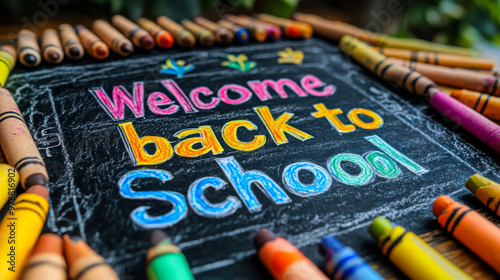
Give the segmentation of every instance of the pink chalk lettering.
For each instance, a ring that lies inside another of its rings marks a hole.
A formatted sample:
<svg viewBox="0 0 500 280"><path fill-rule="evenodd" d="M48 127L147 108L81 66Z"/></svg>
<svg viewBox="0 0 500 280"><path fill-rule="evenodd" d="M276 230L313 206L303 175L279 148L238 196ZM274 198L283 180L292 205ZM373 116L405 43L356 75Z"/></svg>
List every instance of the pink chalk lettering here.
<svg viewBox="0 0 500 280"><path fill-rule="evenodd" d="M327 86L321 91L318 91L314 89L325 85L320 79L313 75L305 75L301 80L301 84L302 86L309 94L320 97L323 96L328 96L334 94L336 90L336 87L331 85Z"/></svg>
<svg viewBox="0 0 500 280"><path fill-rule="evenodd" d="M240 85L234 84L228 84L219 89L218 94L219 98L225 103L233 105L235 105L244 103L250 99L252 94L251 91L244 87ZM233 91L238 93L242 96L237 99L233 99L229 98L228 93L228 91Z"/></svg>
<svg viewBox="0 0 500 280"><path fill-rule="evenodd" d="M163 115L170 115L175 113L181 108L177 105L172 105L165 109L162 109L157 106L161 106L168 105L175 103L173 102L172 102L170 98L163 93L161 92L154 92L149 95L148 100L148 105L150 109L154 114Z"/></svg>
<svg viewBox="0 0 500 280"><path fill-rule="evenodd" d="M90 90L98 100L100 104L110 116L116 120L120 120L124 118L124 113L125 105L127 105L134 114L136 118L145 116L144 115L143 101L144 97L144 86L142 82L137 82L139 83L134 83L134 90L132 95L122 86L117 86L113 87L112 96L113 99L112 102L106 93L103 88L95 88Z"/></svg>
<svg viewBox="0 0 500 280"><path fill-rule="evenodd" d="M190 92L190 97L192 101L197 108L206 110L215 108L219 103L221 99L214 97L212 97L210 103L206 103L200 100L199 95L200 93L204 95L204 96L208 96L213 94L213 91L206 87L197 87Z"/></svg>
<svg viewBox="0 0 500 280"><path fill-rule="evenodd" d="M175 82L175 81L174 81L170 79L166 80L162 80L161 82L165 88L169 90L174 96L181 106L186 113L190 113L197 112L197 111L191 103L190 101L185 94Z"/></svg>

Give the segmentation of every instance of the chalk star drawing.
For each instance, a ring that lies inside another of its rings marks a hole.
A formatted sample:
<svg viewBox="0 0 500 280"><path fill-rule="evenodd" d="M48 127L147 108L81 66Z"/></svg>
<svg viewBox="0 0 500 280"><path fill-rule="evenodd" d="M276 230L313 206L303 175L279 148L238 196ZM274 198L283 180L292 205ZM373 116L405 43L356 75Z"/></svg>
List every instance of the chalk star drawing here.
<svg viewBox="0 0 500 280"><path fill-rule="evenodd" d="M298 64L302 64L302 63L304 56L303 52L299 50L295 51L288 47L283 50L284 51L279 51L278 54L279 58L278 59L278 63L283 64L289 63Z"/></svg>
<svg viewBox="0 0 500 280"><path fill-rule="evenodd" d="M184 74L185 74L195 69L194 65L190 64L186 65L185 61L181 60L176 61L174 60L169 59L164 62L166 63L161 65L160 73L174 75L180 78L184 76Z"/></svg>
<svg viewBox="0 0 500 280"><path fill-rule="evenodd" d="M249 61L247 56L243 54L239 54L238 56L230 54L227 57L228 61L226 61L222 62L222 66L224 66L241 71L242 72L248 72L252 70L252 69L256 67L257 63L253 61Z"/></svg>

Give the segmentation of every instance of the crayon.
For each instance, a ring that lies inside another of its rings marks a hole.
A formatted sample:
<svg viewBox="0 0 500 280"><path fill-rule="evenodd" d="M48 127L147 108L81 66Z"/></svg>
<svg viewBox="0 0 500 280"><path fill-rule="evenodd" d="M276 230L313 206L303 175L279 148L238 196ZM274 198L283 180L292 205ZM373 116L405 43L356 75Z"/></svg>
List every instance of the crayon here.
<svg viewBox="0 0 500 280"><path fill-rule="evenodd" d="M430 64L454 67L457 67L473 69L491 70L495 66L495 62L493 60L478 58L466 57L458 55L448 54L444 53L420 51L414 51L406 49L387 48L375 47L373 48L386 56L390 57L419 62Z"/></svg>
<svg viewBox="0 0 500 280"><path fill-rule="evenodd" d="M45 165L26 124L14 100L11 95L6 89L0 88L0 141L3 151L8 163L16 168L20 174L20 182L24 189L26 189L34 185L46 185L49 179Z"/></svg>
<svg viewBox="0 0 500 280"><path fill-rule="evenodd" d="M292 16L295 20L309 24L313 27L315 34L333 40L338 41L343 35L349 35L375 46L425 51L447 53L465 56L473 56L478 54L473 50L440 44L417 39L410 39L396 38L381 34L371 32L343 22L328 20L315 15L309 14L296 13Z"/></svg>
<svg viewBox="0 0 500 280"><path fill-rule="evenodd" d="M313 28L309 24L292 20L277 17L266 14L256 14L255 17L260 20L281 27L285 36L290 38L301 39L306 39L311 37L313 33Z"/></svg>
<svg viewBox="0 0 500 280"><path fill-rule="evenodd" d="M267 34L267 38L273 41L275 41L279 40L282 36L281 28L275 25L250 17L246 15L239 15L239 19L249 20L249 21L254 23L254 24L262 26L266 31Z"/></svg>
<svg viewBox="0 0 500 280"><path fill-rule="evenodd" d="M452 120L464 129L486 144L500 154L500 127L496 124L482 115L461 103L452 97L440 91L435 87L434 83L425 77L405 67L391 63L386 57L352 36L346 35L340 40L339 45L342 51L385 81L396 83L411 92L425 97L434 108Z"/></svg>
<svg viewBox="0 0 500 280"><path fill-rule="evenodd" d="M195 280L190 270L187 260L178 247L174 245L168 236L162 230L154 230L150 236L150 247L147 252L146 259L146 275L148 280L155 280L159 279L166 280Z"/></svg>
<svg viewBox="0 0 500 280"><path fill-rule="evenodd" d="M218 20L217 24L230 30L234 33L235 39L235 41L239 43L240 44L245 44L249 42L250 35L248 30L229 21L225 20Z"/></svg>
<svg viewBox="0 0 500 280"><path fill-rule="evenodd" d="M10 73L10 72L14 66L16 61L16 51L14 47L8 44L0 46L0 88L4 86Z"/></svg>
<svg viewBox="0 0 500 280"><path fill-rule="evenodd" d="M267 36L267 31L264 27L244 18L239 17L232 15L228 14L224 16L225 19L238 25L244 27L249 31L252 38L259 42L263 42L266 40Z"/></svg>
<svg viewBox="0 0 500 280"><path fill-rule="evenodd" d="M12 195L14 195L16 189L19 182L19 173L13 167L9 165L4 163L0 163L0 201L0 210L4 206Z"/></svg>
<svg viewBox="0 0 500 280"><path fill-rule="evenodd" d="M78 35L82 42L84 47L88 54L97 59L103 60L109 56L109 49L107 45L97 36L83 25L76 25L75 28Z"/></svg>
<svg viewBox="0 0 500 280"><path fill-rule="evenodd" d="M81 239L72 240L67 234L63 236L63 241L64 251L68 267L68 274L70 279L79 280L119 280L118 276L112 268L103 257L99 255Z"/></svg>
<svg viewBox="0 0 500 280"><path fill-rule="evenodd" d="M120 15L114 15L111 20L112 24L121 32L133 42L136 47L142 48L146 50L150 50L154 48L155 44L153 37L145 30L139 26L128 19Z"/></svg>
<svg viewBox="0 0 500 280"><path fill-rule="evenodd" d="M234 36L232 32L227 28L219 25L213 22L202 17L197 17L192 20L201 26L207 29L214 34L216 41L221 45L228 45L232 43L234 39Z"/></svg>
<svg viewBox="0 0 500 280"><path fill-rule="evenodd" d="M215 41L215 36L207 29L189 20L185 19L181 21L181 24L194 35L200 44L202 46L207 47L211 47L214 45Z"/></svg>
<svg viewBox="0 0 500 280"><path fill-rule="evenodd" d="M500 228L494 224L477 212L445 195L442 195L436 199L433 205L432 211L437 218L440 225L447 231L499 273L500 273Z"/></svg>
<svg viewBox="0 0 500 280"><path fill-rule="evenodd" d="M477 173L469 178L465 184L467 188L475 195L478 200L491 210L497 215L500 216L500 184L493 181L482 176Z"/></svg>
<svg viewBox="0 0 500 280"><path fill-rule="evenodd" d="M65 259L63 255L63 241L61 237L53 233L46 233L41 235L35 248L32 253L26 266L24 269L22 280L67 280L67 267Z"/></svg>
<svg viewBox="0 0 500 280"><path fill-rule="evenodd" d="M174 43L174 39L172 35L167 31L162 28L152 21L143 17L136 20L138 24L153 36L157 45L161 48L170 48L172 47Z"/></svg>
<svg viewBox="0 0 500 280"><path fill-rule="evenodd" d="M450 94L451 96L470 108L490 119L496 121L500 121L500 98L496 97L486 94L482 93L463 89L464 90L452 90Z"/></svg>
<svg viewBox="0 0 500 280"><path fill-rule="evenodd" d="M49 194L47 189L40 185L33 186L17 197L13 206L8 208L8 212L0 224L0 254L4 259L0 264L0 279L5 280L17 280L19 277L32 250L35 246L44 224L49 207L49 203L47 199Z"/></svg>
<svg viewBox="0 0 500 280"><path fill-rule="evenodd" d="M419 72L435 82L444 85L473 90L490 94L497 96L500 96L499 78L495 76L481 73L474 71L463 69L423 63L392 58L389 59L395 64L410 68L411 70Z"/></svg>
<svg viewBox="0 0 500 280"><path fill-rule="evenodd" d="M454 279L473 279L466 274L424 241L418 236L412 232L405 230L402 226L394 225L384 217L377 217L372 222L368 229L370 234L378 244L383 254L387 257L407 276L411 279Z"/></svg>
<svg viewBox="0 0 500 280"><path fill-rule="evenodd" d="M17 38L17 49L19 61L25 66L30 67L35 67L39 65L41 61L41 56L40 49L38 44L37 37L32 31L26 29L19 31Z"/></svg>
<svg viewBox="0 0 500 280"><path fill-rule="evenodd" d="M97 35L108 45L110 49L122 56L128 56L133 52L134 48L132 43L117 30L111 26L108 22L103 19L97 19L92 25L92 31Z"/></svg>
<svg viewBox="0 0 500 280"><path fill-rule="evenodd" d="M181 25L178 24L165 16L161 16L157 18L157 23L162 27L171 33L174 37L176 43L180 46L184 48L193 48L196 43L196 39L193 34L186 29Z"/></svg>
<svg viewBox="0 0 500 280"><path fill-rule="evenodd" d="M43 57L47 62L54 64L58 64L62 61L64 57L64 53L62 47L57 31L53 29L45 29L41 36L41 43L40 45Z"/></svg>
<svg viewBox="0 0 500 280"><path fill-rule="evenodd" d="M272 232L264 228L258 231L254 238L254 246L261 261L273 277L274 279L279 280L328 280L327 276L312 262L301 252L284 238L275 236Z"/></svg>
<svg viewBox="0 0 500 280"><path fill-rule="evenodd" d="M325 259L325 269L329 278L337 280L362 280L366 279L377 280L382 280L384 279L367 264L354 250L349 247L344 247L338 240L331 236L327 236L322 239L319 245L319 250Z"/></svg>
<svg viewBox="0 0 500 280"><path fill-rule="evenodd" d="M71 59L76 60L83 58L84 54L84 50L81 42L73 27L68 24L62 24L58 26L58 29L61 39L65 54Z"/></svg>

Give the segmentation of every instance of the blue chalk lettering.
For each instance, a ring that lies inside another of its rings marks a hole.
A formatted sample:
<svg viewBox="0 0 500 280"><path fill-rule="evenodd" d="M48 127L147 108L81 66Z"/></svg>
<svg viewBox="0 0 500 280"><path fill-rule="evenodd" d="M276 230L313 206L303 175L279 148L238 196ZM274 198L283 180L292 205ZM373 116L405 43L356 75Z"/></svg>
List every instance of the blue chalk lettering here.
<svg viewBox="0 0 500 280"><path fill-rule="evenodd" d="M204 193L207 188L212 187L217 191L225 189L226 182L219 178L215 177L206 177L197 180L192 183L189 188L187 197L189 203L193 209L198 215L211 218L222 218L234 214L242 205L239 199L233 196L228 196L224 202L212 204L208 201Z"/></svg>
<svg viewBox="0 0 500 280"><path fill-rule="evenodd" d="M325 192L329 190L332 184L332 179L328 173L325 169L315 164L307 162L299 162L287 166L284 170L283 175L283 180L285 185L291 193L295 194L295 195L304 197L317 195ZM300 170L306 170L314 174L314 181L310 184L305 184L301 182L298 175Z"/></svg>

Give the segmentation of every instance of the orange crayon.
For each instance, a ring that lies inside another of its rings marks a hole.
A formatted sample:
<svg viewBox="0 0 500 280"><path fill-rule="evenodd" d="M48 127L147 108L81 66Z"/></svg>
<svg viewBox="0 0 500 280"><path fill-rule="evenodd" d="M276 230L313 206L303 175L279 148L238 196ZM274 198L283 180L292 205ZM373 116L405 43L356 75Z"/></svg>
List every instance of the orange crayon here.
<svg viewBox="0 0 500 280"><path fill-rule="evenodd" d="M306 39L311 37L313 33L313 29L310 24L305 23L273 16L266 14L256 14L255 17L265 22L281 27L285 36L291 38L302 39Z"/></svg>
<svg viewBox="0 0 500 280"><path fill-rule="evenodd" d="M93 22L92 31L98 35L112 50L120 55L124 56L128 56L133 52L134 48L132 43L117 30L111 26L108 22L103 19L100 19Z"/></svg>
<svg viewBox="0 0 500 280"><path fill-rule="evenodd" d="M436 199L433 205L432 211L438 219L438 223L447 231L487 263L500 274L500 228L475 211L464 205L455 201L447 196L443 195Z"/></svg>
<svg viewBox="0 0 500 280"><path fill-rule="evenodd" d="M139 26L128 19L120 15L113 16L111 21L114 26L133 42L135 46L143 49L150 50L154 48L155 42L154 40L148 32Z"/></svg>
<svg viewBox="0 0 500 280"><path fill-rule="evenodd" d="M68 266L68 274L70 279L85 280L119 280L119 279L115 272L102 256L99 255L81 239L73 240L67 235L63 235L64 250Z"/></svg>
<svg viewBox="0 0 500 280"><path fill-rule="evenodd" d="M500 121L500 98L496 97L486 94L478 92L462 89L464 90L452 90L450 94L451 96L467 106L467 107L471 108L492 120L496 121Z"/></svg>
<svg viewBox="0 0 500 280"><path fill-rule="evenodd" d="M196 43L196 39L192 33L188 30L182 26L165 16L161 16L157 18L157 23L172 34L174 38L176 43L180 46L184 48L190 48L194 47Z"/></svg>
<svg viewBox="0 0 500 280"><path fill-rule="evenodd" d="M47 29L42 33L41 40L41 44L40 44L43 57L48 63L56 64L60 63L63 59L64 55L61 43L57 31L53 29Z"/></svg>
<svg viewBox="0 0 500 280"><path fill-rule="evenodd" d="M46 233L41 235L35 248L32 253L23 273L23 280L66 280L67 276L66 272L67 268L66 262L63 255L63 242L61 237L53 233Z"/></svg>
<svg viewBox="0 0 500 280"><path fill-rule="evenodd" d="M406 49L386 48L373 47L382 54L391 57L420 62L431 64L454 67L458 67L474 69L491 70L495 66L495 62L493 60L477 58L474 58L457 55L443 53L422 51L415 51Z"/></svg>
<svg viewBox="0 0 500 280"><path fill-rule="evenodd" d="M159 47L164 48L168 48L172 47L174 43L174 39L172 35L167 31L152 21L148 19L144 18L140 18L136 20L139 25L151 34L155 40L156 43Z"/></svg>
<svg viewBox="0 0 500 280"><path fill-rule="evenodd" d="M81 40L84 47L88 54L95 58L100 59L106 59L109 55L109 49L107 45L98 37L92 32L82 25L76 25L75 28L79 37Z"/></svg>
<svg viewBox="0 0 500 280"><path fill-rule="evenodd" d="M317 266L313 263L302 253L295 247L285 239L281 237L277 237L267 229L260 229L256 234L254 240L254 245L261 261L268 270L275 280L328 280L327 276L321 272Z"/></svg>

